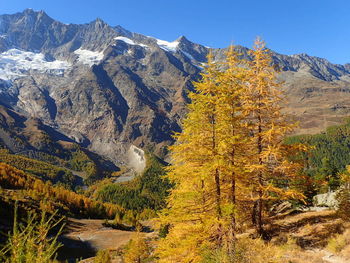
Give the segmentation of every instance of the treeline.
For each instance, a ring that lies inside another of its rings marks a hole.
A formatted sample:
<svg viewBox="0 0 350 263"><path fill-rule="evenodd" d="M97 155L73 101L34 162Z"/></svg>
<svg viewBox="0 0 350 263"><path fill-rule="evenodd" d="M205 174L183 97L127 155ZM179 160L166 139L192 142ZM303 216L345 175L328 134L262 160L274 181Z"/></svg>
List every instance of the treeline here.
<svg viewBox="0 0 350 263"><path fill-rule="evenodd" d="M327 191L331 188L333 190L340 186L341 180L340 175L346 171L346 166L350 164L350 119L348 119L345 124L337 126L333 126L326 129L326 131L319 134L311 135L303 135L288 137L285 141L289 144L296 144L301 143L309 146L308 152L303 152L297 157L305 163L305 174L310 177L313 183L309 190L308 194L313 194Z"/></svg>
<svg viewBox="0 0 350 263"><path fill-rule="evenodd" d="M74 189L77 185L77 179L70 170L82 172L84 183L90 185L97 181L112 175L113 170L108 167L104 164L104 160L96 160L78 146L74 146L70 151L65 152L65 154L60 154L60 157L41 152L34 152L30 151L27 153L22 153L28 155L28 156L10 153L10 151L6 149L0 149L0 161L9 164L30 174L38 177L44 180L48 180L55 184L59 184L64 186L68 189ZM92 153L96 159L101 158ZM115 167L113 169L119 171L119 168Z"/></svg>
<svg viewBox="0 0 350 263"><path fill-rule="evenodd" d="M42 179L46 181L48 180L54 183L58 183L59 182L66 186L70 188L74 185L75 177L71 172L66 169L53 165L49 163L29 158L24 156L11 154L8 150L0 149L0 161L6 163L24 171L29 174L33 175Z"/></svg>
<svg viewBox="0 0 350 263"><path fill-rule="evenodd" d="M87 185L91 185L97 181L110 176L115 172L120 171L120 168L115 166L112 162L107 160L100 156L76 144L72 144L64 149L62 153L57 156L63 162L62 166L75 171L84 172L84 183Z"/></svg>
<svg viewBox="0 0 350 263"><path fill-rule="evenodd" d="M129 182L117 184L113 183L101 186L101 189L97 189L97 199L106 202L114 203L119 205L126 209L134 210L140 212L146 209L159 210L165 206L165 201L171 186L168 179L164 177L165 173L165 166L154 156L148 154L147 161L147 165L144 172L133 180Z"/></svg>
<svg viewBox="0 0 350 263"><path fill-rule="evenodd" d="M115 167L111 170L111 164L107 164L105 160L101 157L77 145L75 145L69 152L65 154L64 158L65 158L66 162L65 166L70 169L77 171L83 172L85 173L84 178L84 183L87 185L91 185L97 181L107 177L110 177L112 173L119 170L119 168Z"/></svg>
<svg viewBox="0 0 350 263"><path fill-rule="evenodd" d="M45 182L13 167L4 163L0 163L0 184L1 188L8 189L26 190L31 197L38 201L46 201L48 210L50 207L50 202L54 208L54 203L66 208L65 211L72 215L95 218L114 218L117 212L126 212L123 208L114 204L104 203L93 200L85 196L68 190L60 186L53 186L49 181Z"/></svg>
<svg viewBox="0 0 350 263"><path fill-rule="evenodd" d="M96 177L98 171L97 166L93 160L82 150L80 149L75 150L77 151L72 152L68 162L69 166L72 170L81 171L86 173L86 177Z"/></svg>

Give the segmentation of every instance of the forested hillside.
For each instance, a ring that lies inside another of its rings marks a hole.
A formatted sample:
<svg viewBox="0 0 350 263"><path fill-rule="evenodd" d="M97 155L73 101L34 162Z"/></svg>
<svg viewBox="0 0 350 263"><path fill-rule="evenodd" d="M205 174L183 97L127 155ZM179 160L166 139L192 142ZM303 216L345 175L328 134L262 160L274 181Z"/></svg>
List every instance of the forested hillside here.
<svg viewBox="0 0 350 263"><path fill-rule="evenodd" d="M58 208L60 208L64 214L71 215L104 218L110 218L114 216L117 210L122 208L111 204L98 202L84 196L84 195L75 193L60 186L53 186L49 181L45 182L13 167L4 163L0 163L0 174L1 192L2 190L1 198L10 202L16 201L17 196L28 200L28 204L35 206L39 204L41 209L53 212Z"/></svg>
<svg viewBox="0 0 350 263"><path fill-rule="evenodd" d="M104 219L106 227L111 227L125 231L133 231L137 228L143 228L141 221L156 216L156 212L165 207L165 200L171 185L165 177L165 163L153 155L149 155L145 171L130 182L116 184L112 182L116 177L111 177L97 182L85 190L77 187L75 192L67 186L73 186L72 182L63 183L57 177L67 170L62 169L48 163L42 162L25 157L11 154L6 150L2 150L0 157L9 163L22 168L25 172L5 163L0 163L0 200L2 209L0 211L3 216L0 221L0 226L7 231L12 227L14 216L15 206L18 206L19 220L21 221L28 215L39 215L43 210L50 215L55 213L55 219L72 217L77 218ZM63 253L59 250L59 258L68 258ZM0 243L6 242L5 236L0 236ZM93 253L90 248L86 255ZM0 257L3 257L2 253L0 249Z"/></svg>
<svg viewBox="0 0 350 263"><path fill-rule="evenodd" d="M128 182L117 184L107 184L96 190L96 195L97 199L106 202L116 203L128 209L140 211L144 209L159 210L165 206L165 199L171 186L168 180L164 177L165 173L165 168L156 157L150 156L147 162L148 164L143 174Z"/></svg>
<svg viewBox="0 0 350 263"><path fill-rule="evenodd" d="M338 188L341 183L341 175L347 172L346 168L350 163L350 121L347 119L343 125L333 126L329 127L323 133L312 135L305 135L293 136L286 138L286 143L289 144L301 143L307 145L309 149L306 153L301 153L296 159L300 158L305 163L305 174L315 181L313 191L319 193L325 192L330 189L333 190Z"/></svg>

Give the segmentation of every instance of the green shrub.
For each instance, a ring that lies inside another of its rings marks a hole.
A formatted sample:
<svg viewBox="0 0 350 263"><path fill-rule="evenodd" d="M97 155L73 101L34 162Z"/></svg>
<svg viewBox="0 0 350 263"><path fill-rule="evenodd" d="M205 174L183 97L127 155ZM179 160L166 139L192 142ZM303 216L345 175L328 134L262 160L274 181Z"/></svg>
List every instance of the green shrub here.
<svg viewBox="0 0 350 263"><path fill-rule="evenodd" d="M49 217L44 211L40 217L32 213L29 215L27 220L24 224L19 222L17 215L17 205L15 211L14 224L12 233L9 234L7 242L0 252L0 261L7 263L49 263L54 262L57 250L62 246L57 240L58 237L62 231L63 224L54 237L49 237L49 232L54 228L60 224L62 220L55 220L56 212Z"/></svg>

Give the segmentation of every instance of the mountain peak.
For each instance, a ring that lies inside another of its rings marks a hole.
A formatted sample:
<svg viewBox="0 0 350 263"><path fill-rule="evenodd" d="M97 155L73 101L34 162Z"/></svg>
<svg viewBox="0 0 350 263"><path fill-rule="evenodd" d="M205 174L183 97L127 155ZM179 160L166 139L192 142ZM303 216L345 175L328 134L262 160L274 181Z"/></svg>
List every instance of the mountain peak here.
<svg viewBox="0 0 350 263"><path fill-rule="evenodd" d="M190 41L186 38L186 37L182 35L181 37L180 35L180 37L176 39L176 41L181 42L192 42Z"/></svg>
<svg viewBox="0 0 350 263"><path fill-rule="evenodd" d="M107 23L100 18L98 17L89 24L103 25L107 25Z"/></svg>
<svg viewBox="0 0 350 263"><path fill-rule="evenodd" d="M46 12L43 10L41 10L37 13L43 16L48 16Z"/></svg>
<svg viewBox="0 0 350 263"><path fill-rule="evenodd" d="M130 31L126 29L119 25L115 26L112 28L120 35L122 35L126 37L132 37L133 33Z"/></svg>
<svg viewBox="0 0 350 263"><path fill-rule="evenodd" d="M96 19L89 23L89 25L93 27L97 30L104 29L102 28L110 27L107 23L100 18L96 18Z"/></svg>
<svg viewBox="0 0 350 263"><path fill-rule="evenodd" d="M25 14L33 14L37 12L35 11L31 8L27 8L22 12Z"/></svg>
<svg viewBox="0 0 350 263"><path fill-rule="evenodd" d="M37 11L30 8L27 8L20 14L25 17L29 17L35 20L39 19L42 20L52 22L53 20L52 18L48 16L46 12L43 10L41 10Z"/></svg>
<svg viewBox="0 0 350 263"><path fill-rule="evenodd" d="M31 8L26 8L28 9L25 9L22 13L26 15L43 15L48 16L44 10L41 10L37 11Z"/></svg>

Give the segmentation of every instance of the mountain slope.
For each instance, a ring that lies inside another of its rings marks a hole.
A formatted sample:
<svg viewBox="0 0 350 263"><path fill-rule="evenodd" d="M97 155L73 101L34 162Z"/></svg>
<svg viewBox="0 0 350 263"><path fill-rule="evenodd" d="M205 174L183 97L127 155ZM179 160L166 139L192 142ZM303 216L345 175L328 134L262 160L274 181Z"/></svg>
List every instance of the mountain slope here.
<svg viewBox="0 0 350 263"><path fill-rule="evenodd" d="M137 169L144 167L144 158L142 149L154 152L163 157L167 154L165 147L173 142L171 136L174 131L180 131L180 122L185 113L185 106L188 101L186 92L194 88L190 82L197 79L210 48L191 42L183 36L172 42L161 40L131 32L119 26L113 27L99 19L83 25L65 24L56 21L43 12L38 12L28 9L21 13L0 16L0 103L7 107L26 116L40 119L44 124L73 141L111 160L118 165L130 165ZM326 60L302 54L289 56L273 53L274 62L280 71L280 78L284 81L288 101L286 111L301 121L300 133L315 133L327 126L338 123L349 114L349 103L350 65L333 65ZM216 60L223 60L226 49L212 49ZM237 46L243 56L247 56L248 48Z"/></svg>

